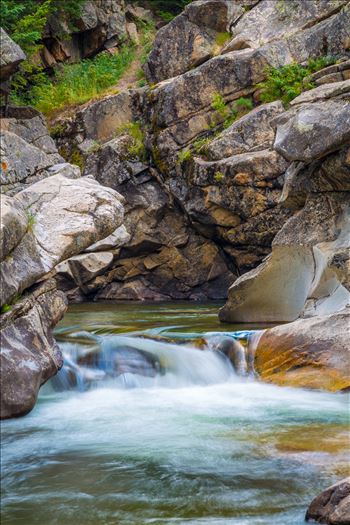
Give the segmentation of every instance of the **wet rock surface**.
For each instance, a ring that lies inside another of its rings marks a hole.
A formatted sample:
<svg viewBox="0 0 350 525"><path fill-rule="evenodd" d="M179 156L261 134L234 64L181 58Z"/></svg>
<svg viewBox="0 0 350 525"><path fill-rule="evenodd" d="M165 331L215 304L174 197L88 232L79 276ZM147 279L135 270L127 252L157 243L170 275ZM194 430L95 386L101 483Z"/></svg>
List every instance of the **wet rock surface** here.
<svg viewBox="0 0 350 525"><path fill-rule="evenodd" d="M302 319L266 330L261 337L257 347L254 362L256 372L263 381L271 382L279 385L320 389L332 391L346 391L350 386L350 349L349 345L350 327L350 309L346 308L329 315L314 316L308 319Z"/></svg>
<svg viewBox="0 0 350 525"><path fill-rule="evenodd" d="M312 501L306 514L306 521L312 521L320 523L324 523L330 525L347 525L350 521L350 476L338 482L325 490Z"/></svg>
<svg viewBox="0 0 350 525"><path fill-rule="evenodd" d="M1 376L0 380L1 394L1 418L17 417L28 413L35 404L40 386L44 383L62 367L63 361L62 355L52 335L52 330L65 313L67 306L67 301L63 292L57 291L55 281L47 281L26 295L15 304L9 312L2 314L1 339Z"/></svg>

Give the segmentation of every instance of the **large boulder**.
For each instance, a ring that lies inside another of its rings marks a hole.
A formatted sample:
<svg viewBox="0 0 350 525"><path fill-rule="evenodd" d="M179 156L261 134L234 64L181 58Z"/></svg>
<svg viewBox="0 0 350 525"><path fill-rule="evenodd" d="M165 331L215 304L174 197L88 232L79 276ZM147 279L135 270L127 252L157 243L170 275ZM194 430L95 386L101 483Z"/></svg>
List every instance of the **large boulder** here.
<svg viewBox="0 0 350 525"><path fill-rule="evenodd" d="M310 162L324 156L328 153L338 150L342 145L350 142L350 81L346 81L349 97L345 98L316 102L310 105L304 105L298 106L280 117L283 122L277 126L276 138L274 146L276 150L288 160Z"/></svg>
<svg viewBox="0 0 350 525"><path fill-rule="evenodd" d="M275 129L272 123L273 118L284 111L283 105L280 100L271 103L259 106L255 108L247 114L232 124L229 128L225 130L207 146L206 151L207 157L211 160L218 160L240 154L250 152L267 149L272 145L275 137Z"/></svg>
<svg viewBox="0 0 350 525"><path fill-rule="evenodd" d="M59 174L47 178L34 184L16 195L12 201L15 209L22 208L28 219L27 231L19 243L8 254L2 264L1 273L2 279L1 304L9 302L16 294L20 294L51 270L61 261L81 252L90 245L106 237L115 230L116 226L121 225L123 217L122 197L116 192L109 188L101 187L95 180L87 178L69 179Z"/></svg>
<svg viewBox="0 0 350 525"><path fill-rule="evenodd" d="M348 525L350 522L350 476L338 482L326 489L320 494L314 498L308 509L305 517L306 521L310 521L310 520L329 525Z"/></svg>
<svg viewBox="0 0 350 525"><path fill-rule="evenodd" d="M18 44L15 43L4 30L4 29L0 28L1 51L0 52L0 82L7 81L11 76L17 70L19 65L22 61L26 59L26 56Z"/></svg>
<svg viewBox="0 0 350 525"><path fill-rule="evenodd" d="M151 53L145 66L146 79L152 84L181 74L201 64L220 51L220 47L217 43L217 33L224 33L229 30L231 22L244 13L242 5L228 0L197 0L189 4L182 13L158 32Z"/></svg>
<svg viewBox="0 0 350 525"><path fill-rule="evenodd" d="M62 367L63 359L59 348L52 335L52 329L62 317L66 310L67 304L64 294L56 290L55 283L51 281L47 281L29 294L27 294L12 307L11 311L1 315L1 375L0 379L1 397L1 402L0 406L2 419L26 414L32 409L36 401L40 386L44 383Z"/></svg>
<svg viewBox="0 0 350 525"><path fill-rule="evenodd" d="M274 148L288 160L292 162L287 170L281 201L296 212L282 228L273 241L271 254L259 267L240 277L230 289L228 302L219 314L222 321L271 322L292 321L301 316L329 314L345 306L349 301L349 250L350 246L349 193L350 160L348 147L350 134L349 119L349 104L346 96L333 89L334 98L314 102L295 104L292 109L273 118L277 128Z"/></svg>
<svg viewBox="0 0 350 525"><path fill-rule="evenodd" d="M229 322L273 322L294 321L298 316L331 313L345 306L349 300L349 292L344 284L348 279L347 266L346 262L349 258L349 232L350 224L348 212L349 192L330 193L312 195L308 198L305 207L288 221L273 241L272 253L260 266L240 277L230 289L228 303L220 310L220 319ZM341 265L336 264L339 257L345 259Z"/></svg>
<svg viewBox="0 0 350 525"><path fill-rule="evenodd" d="M279 0L281 1L262 0L250 10L244 13L232 29L232 39L225 47L223 52L227 52L247 48L258 48L274 40L284 38L312 26L338 12L347 2L347 0L336 0L331 2L327 0Z"/></svg>
<svg viewBox="0 0 350 525"><path fill-rule="evenodd" d="M0 261L3 261L20 242L27 231L28 225L28 218L22 206L11 198L4 195L0 195L1 209L0 238Z"/></svg>
<svg viewBox="0 0 350 525"><path fill-rule="evenodd" d="M254 361L255 371L263 381L285 386L321 389L332 391L348 390L350 386L350 308L346 308L329 315L322 315L307 319L302 319L266 330L261 337L257 346Z"/></svg>

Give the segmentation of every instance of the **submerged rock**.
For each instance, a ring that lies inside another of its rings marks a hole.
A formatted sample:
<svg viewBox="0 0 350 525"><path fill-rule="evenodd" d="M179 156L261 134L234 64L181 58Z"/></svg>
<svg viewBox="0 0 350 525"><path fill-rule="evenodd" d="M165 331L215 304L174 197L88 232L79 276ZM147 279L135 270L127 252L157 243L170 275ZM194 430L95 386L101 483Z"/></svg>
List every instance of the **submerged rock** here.
<svg viewBox="0 0 350 525"><path fill-rule="evenodd" d="M312 520L329 525L350 525L350 476L336 483L314 498L307 511L305 519L308 521Z"/></svg>

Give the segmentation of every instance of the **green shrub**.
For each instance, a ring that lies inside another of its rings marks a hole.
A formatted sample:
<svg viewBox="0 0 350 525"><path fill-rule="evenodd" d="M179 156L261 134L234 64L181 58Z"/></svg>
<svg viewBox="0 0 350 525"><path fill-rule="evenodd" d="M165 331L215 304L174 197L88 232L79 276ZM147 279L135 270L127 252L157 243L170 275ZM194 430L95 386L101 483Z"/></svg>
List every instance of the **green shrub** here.
<svg viewBox="0 0 350 525"><path fill-rule="evenodd" d="M228 32L220 32L216 34L215 42L216 44L221 47L227 42L231 39L231 34Z"/></svg>
<svg viewBox="0 0 350 525"><path fill-rule="evenodd" d="M85 166L85 162L83 157L79 150L75 149L71 154L69 160L71 163L77 166L83 171Z"/></svg>
<svg viewBox="0 0 350 525"><path fill-rule="evenodd" d="M36 221L35 215L29 210L26 210L27 222L27 232L32 232Z"/></svg>
<svg viewBox="0 0 350 525"><path fill-rule="evenodd" d="M223 180L224 176L223 172L217 171L214 176L215 181L217 182L221 182Z"/></svg>
<svg viewBox="0 0 350 525"><path fill-rule="evenodd" d="M2 314L6 313L10 311L11 311L12 307L10 304L5 303L5 304L2 305L0 312Z"/></svg>
<svg viewBox="0 0 350 525"><path fill-rule="evenodd" d="M178 164L182 164L183 162L188 161L192 159L192 153L190 149L188 148L186 148L179 152L177 160Z"/></svg>
<svg viewBox="0 0 350 525"><path fill-rule="evenodd" d="M193 143L193 147L196 153L199 154L205 155L207 153L207 149L214 137L213 136L211 137L204 137L199 139L195 142Z"/></svg>
<svg viewBox="0 0 350 525"><path fill-rule="evenodd" d="M245 112L246 111L251 111L253 108L253 102L251 98L240 97L240 98L235 101L235 107L239 113L239 111L241 111Z"/></svg>
<svg viewBox="0 0 350 525"><path fill-rule="evenodd" d="M276 100L280 100L287 106L295 98L301 94L305 90L311 89L316 86L310 81L308 83L307 79L311 74L335 62L337 58L328 56L315 59L310 59L307 66L302 66L295 62L279 68L269 68L267 71L267 77L265 81L261 82L258 86L262 91L260 97L263 102L271 102Z"/></svg>
<svg viewBox="0 0 350 525"><path fill-rule="evenodd" d="M213 96L211 104L212 109L213 109L218 112L220 116L224 118L228 115L229 111L229 110L223 97L220 93L215 93Z"/></svg>
<svg viewBox="0 0 350 525"><path fill-rule="evenodd" d="M129 155L133 157L137 157L141 160L146 160L147 156L146 149L144 143L144 134L140 122L132 122L124 125L119 128L116 133L117 137L119 135L127 134L131 137L132 141L127 150Z"/></svg>
<svg viewBox="0 0 350 525"><path fill-rule="evenodd" d="M83 60L79 63L75 64L65 64L56 70L54 78L51 80L46 76L42 75L36 82L29 91L19 92L15 93L13 98L15 102L22 104L30 104L46 115L51 115L56 111L65 107L84 103L107 91L112 86L116 84L135 57L135 46L131 45L124 45L118 54L101 53L94 58Z"/></svg>
<svg viewBox="0 0 350 525"><path fill-rule="evenodd" d="M55 139L56 138L58 138L64 133L65 129L63 125L59 123L49 128L49 132L51 137Z"/></svg>

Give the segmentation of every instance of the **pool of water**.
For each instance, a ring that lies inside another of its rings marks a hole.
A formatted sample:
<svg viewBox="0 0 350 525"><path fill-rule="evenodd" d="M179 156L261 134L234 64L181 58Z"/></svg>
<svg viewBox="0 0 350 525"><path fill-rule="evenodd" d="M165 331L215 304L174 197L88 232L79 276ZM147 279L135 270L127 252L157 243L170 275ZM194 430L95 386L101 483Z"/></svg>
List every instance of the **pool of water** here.
<svg viewBox="0 0 350 525"><path fill-rule="evenodd" d="M230 332L248 328L243 326L220 325L217 320L218 304L175 303L158 305L73 305L56 331L63 348L85 347L87 333L97 335L103 342L134 339L136 344L153 352L168 364L164 376L137 383L134 388L123 388L120 382L108 379L99 381L86 390L55 391L48 385L43 388L37 406L27 417L2 422L2 523L30 525L163 525L167 524L224 525L303 525L305 511L312 498L329 484L346 475L349 463L348 395L278 387L261 383L250 375L240 377L214 354L192 347L192 342L210 332Z"/></svg>

